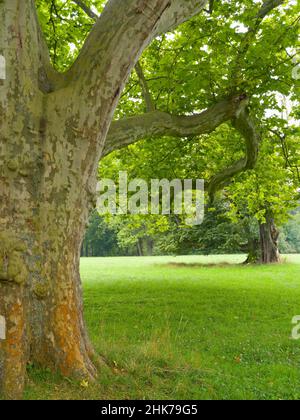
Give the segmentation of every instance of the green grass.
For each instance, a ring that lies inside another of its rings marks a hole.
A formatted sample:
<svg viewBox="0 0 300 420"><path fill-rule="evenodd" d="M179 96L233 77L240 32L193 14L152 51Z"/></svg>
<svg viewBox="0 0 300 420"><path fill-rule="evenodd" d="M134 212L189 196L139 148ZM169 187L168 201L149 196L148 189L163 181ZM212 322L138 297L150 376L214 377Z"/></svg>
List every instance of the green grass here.
<svg viewBox="0 0 300 420"><path fill-rule="evenodd" d="M196 264L223 263L240 263L244 257L206 257L109 258L83 259L81 268L84 284L86 315L89 331L97 351L106 357L116 368L102 367L98 382L85 388L79 384L35 368L30 369L30 378L25 395L27 399L257 399L300 399L300 341L291 340L292 317L300 313L300 256L288 257L288 263L276 266L243 266L239 265L203 266ZM188 266L179 263L192 264Z"/></svg>

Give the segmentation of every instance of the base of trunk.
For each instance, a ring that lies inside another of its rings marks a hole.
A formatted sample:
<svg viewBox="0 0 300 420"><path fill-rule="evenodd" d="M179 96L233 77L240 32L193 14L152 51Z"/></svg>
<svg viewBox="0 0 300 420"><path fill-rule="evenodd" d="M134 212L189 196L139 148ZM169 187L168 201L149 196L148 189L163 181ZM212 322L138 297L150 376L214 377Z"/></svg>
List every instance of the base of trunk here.
<svg viewBox="0 0 300 420"><path fill-rule="evenodd" d="M36 349L32 349L31 334L27 332L24 323L22 305L17 304L7 321L7 332L6 339L1 342L0 347L0 395L7 399L17 400L22 399L26 376L26 370L28 363L52 370L54 372L60 372L63 376L73 378L79 380L84 379L90 382L95 380L97 376L97 370L93 363L94 353L84 334L78 338L77 331L74 335L73 326L69 326L55 335L47 337L47 339L39 344L39 348L45 348L45 353L37 354ZM49 350L51 347L54 349L51 355Z"/></svg>
<svg viewBox="0 0 300 420"><path fill-rule="evenodd" d="M26 368L29 356L29 347L27 338L26 317L26 310L23 304L25 300L24 289L16 285L12 284L0 283L0 291L1 325L0 356L0 392L6 399L18 399L22 397L25 380Z"/></svg>
<svg viewBox="0 0 300 420"><path fill-rule="evenodd" d="M252 264L256 264L260 262L261 258L261 253L259 241L256 239L249 239L247 248L248 252L247 258L245 262L244 263L245 265Z"/></svg>
<svg viewBox="0 0 300 420"><path fill-rule="evenodd" d="M66 252L60 260L50 278L45 282L46 273L41 271L39 278L43 280L39 284L34 278L21 285L14 282L0 280L0 314L1 318L0 355L0 393L7 399L22 399L26 375L26 367L29 362L45 368L60 372L63 376L92 381L97 377L97 371L92 360L96 356L88 337L83 318L81 284L79 274L79 259L72 257L71 252Z"/></svg>

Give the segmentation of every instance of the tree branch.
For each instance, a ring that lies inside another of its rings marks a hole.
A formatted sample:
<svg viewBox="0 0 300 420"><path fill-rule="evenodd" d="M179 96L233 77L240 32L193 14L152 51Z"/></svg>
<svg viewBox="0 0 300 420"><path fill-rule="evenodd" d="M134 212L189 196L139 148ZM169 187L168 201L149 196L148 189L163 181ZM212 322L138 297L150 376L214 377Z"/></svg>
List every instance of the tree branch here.
<svg viewBox="0 0 300 420"><path fill-rule="evenodd" d="M297 164L293 164L290 159L290 153L287 144L286 140L287 138L286 134L278 132L278 131L273 129L269 129L269 131L273 134L279 139L282 150L283 156L286 162L286 167L291 169L291 170L296 172L295 174L297 178L299 185L300 183L300 169Z"/></svg>
<svg viewBox="0 0 300 420"><path fill-rule="evenodd" d="M261 139L260 133L258 132L254 122L250 116L247 108L247 104L244 104L237 116L233 120L233 126L238 130L245 140L246 146L246 153L245 157L237 161L232 165L226 168L212 178L208 185L208 192L211 202L213 202L216 192L227 186L233 177L247 170L254 168L257 161L259 144Z"/></svg>
<svg viewBox="0 0 300 420"><path fill-rule="evenodd" d="M281 5L286 1L284 0L266 0L263 4L261 8L256 16L257 19L263 19L274 9Z"/></svg>
<svg viewBox="0 0 300 420"><path fill-rule="evenodd" d="M285 2L285 0L266 0L255 17L253 26L249 26L248 29L241 42L237 57L232 69L231 76L233 83L233 91L238 87L241 74L242 70L243 63L246 55L260 27L261 23L268 14L273 10Z"/></svg>
<svg viewBox="0 0 300 420"><path fill-rule="evenodd" d="M156 111L133 117L113 122L109 131L103 153L103 157L111 152L135 143L140 140L152 137L172 136L177 137L187 137L209 133L213 131L221 124L234 118L238 112L245 100L245 96L235 96L235 97L217 104L200 114L191 116L177 116L162 112Z"/></svg>
<svg viewBox="0 0 300 420"><path fill-rule="evenodd" d="M156 36L171 30L193 17L200 13L205 7L209 0L170 0L170 6L164 13L158 23L156 30L152 34L152 39Z"/></svg>
<svg viewBox="0 0 300 420"><path fill-rule="evenodd" d="M209 181L208 188L209 196L212 202L216 192L226 186L234 176L244 171L254 168L257 161L260 136L254 122L251 118L247 108L248 104L248 100L245 95L239 95L215 105L198 115L188 116L177 116L158 111L151 112L141 115L113 122L109 131L105 147L103 151L103 157L114 151L135 143L142 139L166 136L179 137L189 137L213 132L221 124L231 120L236 130L240 132L245 141L246 147L246 152L245 157L226 168L216 175Z"/></svg>
<svg viewBox="0 0 300 420"><path fill-rule="evenodd" d="M157 34L164 32L180 24L201 11L207 0L166 0L109 0L103 12L100 16L84 45L78 58L70 70L68 75L68 79L77 80L86 75L89 81L95 79L94 72L98 79L107 74L107 65L104 65L103 59L104 51L107 58L113 62L113 57L118 57L119 68L125 68L126 75L130 72L126 69L131 66L127 63L135 63L141 52ZM90 13L82 2L80 1L81 7L85 9L87 13ZM113 71L117 73L116 66Z"/></svg>
<svg viewBox="0 0 300 420"><path fill-rule="evenodd" d="M212 14L214 9L214 0L210 0L209 3L209 12L208 10L209 14Z"/></svg>
<svg viewBox="0 0 300 420"><path fill-rule="evenodd" d="M73 0L73 2L77 4L89 17L95 21L100 17L90 9L83 1L79 0Z"/></svg>
<svg viewBox="0 0 300 420"><path fill-rule="evenodd" d="M146 112L151 112L155 110L155 106L148 85L140 62L137 62L135 69L137 74L144 99L146 107ZM99 16L94 13L89 7L80 0L73 0L84 12L96 22L99 17Z"/></svg>
<svg viewBox="0 0 300 420"><path fill-rule="evenodd" d="M153 99L153 98L149 89L147 81L144 74L143 69L140 63L141 62L137 62L135 68L139 81L146 107L146 111L149 112L155 111L155 105ZM99 17L99 16L94 13L83 1L79 0L73 0L84 12L96 22ZM210 13L212 13L213 4L214 0L210 0Z"/></svg>
<svg viewBox="0 0 300 420"><path fill-rule="evenodd" d="M100 154L105 144L105 140L114 111L129 75L142 52L157 33L158 28L167 29L184 21L201 10L206 1L202 0L151 0L109 0L100 16L93 27L77 59L71 68L64 75L63 95L71 99L73 118L77 122L72 124L77 131L93 133L89 145L93 143ZM57 92L58 97L62 93Z"/></svg>

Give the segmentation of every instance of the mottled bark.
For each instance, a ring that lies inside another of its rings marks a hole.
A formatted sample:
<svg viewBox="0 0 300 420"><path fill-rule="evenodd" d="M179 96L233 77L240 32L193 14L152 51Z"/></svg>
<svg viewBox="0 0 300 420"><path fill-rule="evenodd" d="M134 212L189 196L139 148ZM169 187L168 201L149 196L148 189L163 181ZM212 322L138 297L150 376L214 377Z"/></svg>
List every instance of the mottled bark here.
<svg viewBox="0 0 300 420"><path fill-rule="evenodd" d="M79 274L79 249L91 203L88 178L91 171L91 162L85 162L81 138L72 131L75 108L72 103L72 96L66 101L66 91L47 94L44 73L39 72L43 65L39 52L41 47L33 2L10 0L0 4L1 22L1 49L6 61L6 79L2 82L0 101L0 155L1 159L0 176L0 315L6 320L6 336L0 340L0 388L8 398L17 398L21 396L24 384L26 365L29 360L60 371L64 374L90 378L96 373L89 359L92 351L86 336L83 320Z"/></svg>
<svg viewBox="0 0 300 420"><path fill-rule="evenodd" d="M6 322L5 337L0 337L0 392L9 398L21 398L23 388L27 361L58 370L65 375L94 378L96 371L91 361L93 352L84 327L79 269L80 248L89 212L93 205L98 162L104 148L106 135L122 89L130 72L143 49L157 32L185 20L198 11L205 2L192 0L182 3L176 0L110 0L94 28L74 66L64 75L57 74L50 65L48 53L37 22L34 0L1 0L0 5L0 53L6 60L6 79L0 81L0 304L0 319Z"/></svg>
<svg viewBox="0 0 300 420"><path fill-rule="evenodd" d="M129 145L148 137L154 138L163 136L186 137L210 133L223 123L235 119L245 102L245 97L237 96L233 97L214 105L200 114L189 116L178 116L159 111L155 111L113 122L108 133L103 153L103 157L113 151Z"/></svg>
<svg viewBox="0 0 300 420"><path fill-rule="evenodd" d="M35 221L33 215L37 212L38 184L42 169L40 132L43 124L39 111L42 107L42 95L38 87L38 71L40 67L39 42L35 25L35 19L30 2L22 2L11 0L0 3L0 54L4 56L6 65L6 79L1 81L0 92L0 156L1 162L0 173L0 314L6 322L5 336L0 341L0 386L9 397L19 396L23 389L25 369L30 347L28 325L30 314L30 288L26 286L31 278L30 268L35 264L34 255L37 245ZM31 31L36 35L30 39L31 47L27 37ZM35 64L37 71L31 72L31 63Z"/></svg>
<svg viewBox="0 0 300 420"><path fill-rule="evenodd" d="M164 33L168 31L189 19L194 16L200 13L207 4L208 0L169 0L169 6L162 15L152 33L152 37Z"/></svg>

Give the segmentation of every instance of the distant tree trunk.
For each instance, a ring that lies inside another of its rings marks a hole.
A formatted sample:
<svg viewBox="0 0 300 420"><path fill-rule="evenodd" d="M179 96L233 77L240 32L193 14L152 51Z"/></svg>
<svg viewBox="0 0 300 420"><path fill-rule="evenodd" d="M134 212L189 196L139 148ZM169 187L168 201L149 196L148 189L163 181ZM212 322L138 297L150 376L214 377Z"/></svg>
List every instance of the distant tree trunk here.
<svg viewBox="0 0 300 420"><path fill-rule="evenodd" d="M273 217L267 216L266 223L260 225L260 234L261 256L261 261L263 264L278 263L280 262L279 243L278 244L279 236L279 231L276 226Z"/></svg>
<svg viewBox="0 0 300 420"><path fill-rule="evenodd" d="M148 238L146 239L147 243L147 252L149 256L152 256L153 255L154 241L153 242L152 238Z"/></svg>
<svg viewBox="0 0 300 420"><path fill-rule="evenodd" d="M139 257L143 256L143 247L142 240L140 239L138 239L137 246L138 256L141 256Z"/></svg>
<svg viewBox="0 0 300 420"><path fill-rule="evenodd" d="M248 241L247 248L248 255L246 260L244 264L254 264L260 262L261 258L261 252L259 240L252 238L251 237Z"/></svg>

